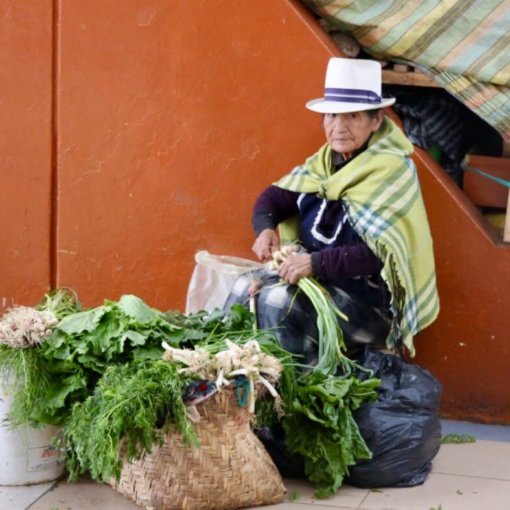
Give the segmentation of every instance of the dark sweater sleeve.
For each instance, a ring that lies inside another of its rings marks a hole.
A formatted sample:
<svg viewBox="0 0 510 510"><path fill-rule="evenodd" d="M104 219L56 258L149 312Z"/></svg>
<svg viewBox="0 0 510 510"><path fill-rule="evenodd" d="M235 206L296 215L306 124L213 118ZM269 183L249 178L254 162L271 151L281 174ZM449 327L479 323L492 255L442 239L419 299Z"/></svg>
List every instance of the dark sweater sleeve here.
<svg viewBox="0 0 510 510"><path fill-rule="evenodd" d="M276 229L277 225L283 221L295 215L299 212L297 202L300 192L294 192L282 189L275 186L270 186L263 191L256 201L253 209L252 220L252 226L257 236L266 228Z"/></svg>
<svg viewBox="0 0 510 510"><path fill-rule="evenodd" d="M342 279L363 276L377 275L383 266L381 262L365 243L361 242L353 245L326 248L320 251L312 252L312 268L314 275L321 277L335 284L339 284Z"/></svg>

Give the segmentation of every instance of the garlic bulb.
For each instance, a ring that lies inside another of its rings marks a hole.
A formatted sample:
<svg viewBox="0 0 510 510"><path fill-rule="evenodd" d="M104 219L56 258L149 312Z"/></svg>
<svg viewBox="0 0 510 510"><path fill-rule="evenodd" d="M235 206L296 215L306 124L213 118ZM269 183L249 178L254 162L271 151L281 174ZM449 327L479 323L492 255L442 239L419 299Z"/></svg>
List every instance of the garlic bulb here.
<svg viewBox="0 0 510 510"><path fill-rule="evenodd" d="M53 329L57 324L58 320L52 312L46 311L39 311L34 308L23 306L15 306L6 312L0 321L0 343L16 348L25 348L39 344L45 340L51 333Z"/></svg>

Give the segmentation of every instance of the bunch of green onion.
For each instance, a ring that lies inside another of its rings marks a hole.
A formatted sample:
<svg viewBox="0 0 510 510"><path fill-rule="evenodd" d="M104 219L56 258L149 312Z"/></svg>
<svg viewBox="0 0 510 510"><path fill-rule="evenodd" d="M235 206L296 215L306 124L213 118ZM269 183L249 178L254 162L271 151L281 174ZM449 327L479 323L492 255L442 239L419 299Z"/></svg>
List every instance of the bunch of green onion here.
<svg viewBox="0 0 510 510"><path fill-rule="evenodd" d="M348 317L337 307L327 289L313 277L301 277L297 283L298 288L306 295L312 304L317 314L316 324L318 331L318 361L313 369L327 375L335 375L339 367L344 376L349 376L352 372L352 368L356 365L344 353L346 349L342 330L338 322L338 317L348 322ZM300 251L300 246L293 244L288 244L273 253L273 260L269 262L268 269L277 269L287 257Z"/></svg>

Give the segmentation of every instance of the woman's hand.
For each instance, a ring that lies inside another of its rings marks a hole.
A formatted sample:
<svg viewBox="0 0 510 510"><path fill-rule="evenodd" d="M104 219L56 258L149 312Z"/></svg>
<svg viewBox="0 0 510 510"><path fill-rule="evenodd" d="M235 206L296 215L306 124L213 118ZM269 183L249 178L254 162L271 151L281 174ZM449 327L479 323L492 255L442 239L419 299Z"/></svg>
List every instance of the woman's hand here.
<svg viewBox="0 0 510 510"><path fill-rule="evenodd" d="M267 262L271 260L273 251L280 249L280 242L279 237L276 231L271 229L265 229L260 233L252 247L253 252L255 253L259 260L263 262Z"/></svg>
<svg viewBox="0 0 510 510"><path fill-rule="evenodd" d="M278 270L279 276L290 284L296 284L300 278L311 276L313 275L312 268L311 254L292 254L285 259Z"/></svg>

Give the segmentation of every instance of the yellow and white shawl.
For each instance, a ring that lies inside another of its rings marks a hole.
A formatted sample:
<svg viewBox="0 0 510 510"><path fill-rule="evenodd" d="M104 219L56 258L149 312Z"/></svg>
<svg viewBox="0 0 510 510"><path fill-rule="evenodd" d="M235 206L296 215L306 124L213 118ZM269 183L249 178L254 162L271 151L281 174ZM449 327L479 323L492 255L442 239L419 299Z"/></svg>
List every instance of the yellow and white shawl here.
<svg viewBox="0 0 510 510"><path fill-rule="evenodd" d="M391 308L393 315L393 327L386 341L388 347L394 349L400 339L414 356L413 336L435 320L439 311L432 241L425 209L414 164L410 156L414 148L403 133L389 118L385 118L383 126L371 138L367 148L336 172L332 163L332 150L329 144L324 145L319 151L274 184L280 188L303 193L315 193L330 200L342 200L350 224L383 263L382 276L391 291ZM282 237L289 239L289 230L282 224Z"/></svg>

